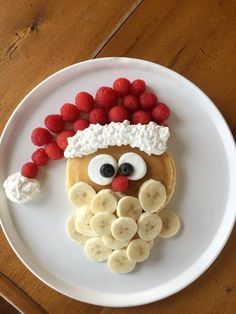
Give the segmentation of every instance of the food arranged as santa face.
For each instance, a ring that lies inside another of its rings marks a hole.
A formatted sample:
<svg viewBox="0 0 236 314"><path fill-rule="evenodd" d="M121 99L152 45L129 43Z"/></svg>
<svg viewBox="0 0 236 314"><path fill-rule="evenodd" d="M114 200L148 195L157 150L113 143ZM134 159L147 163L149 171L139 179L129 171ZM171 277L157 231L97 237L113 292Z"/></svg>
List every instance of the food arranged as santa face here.
<svg viewBox="0 0 236 314"><path fill-rule="evenodd" d="M176 178L175 165L171 155L166 152L169 135L169 129L165 121L170 116L170 109L164 104L159 102L157 96L152 92L146 91L146 83L139 79L132 82L125 78L118 78L113 83L113 87L103 86L98 89L95 97L83 91L78 93L75 98L75 104L65 103L60 109L60 114L48 115L44 121L46 128L38 127L31 132L31 140L34 145L40 147L35 150L31 156L32 162L28 162L23 165L20 171L9 176L4 183L6 195L12 202L21 203L31 201L40 192L40 182L36 179L39 168L46 166L49 160L56 160L67 157L66 176L66 188L69 201L73 209L73 213L68 219L66 225L68 236L77 243L84 246L85 255L89 260L99 262L106 261L110 270L120 273L127 273L132 271L137 263L147 259L156 237L168 238L174 236L180 228L180 221L177 215L166 207L174 191Z"/></svg>

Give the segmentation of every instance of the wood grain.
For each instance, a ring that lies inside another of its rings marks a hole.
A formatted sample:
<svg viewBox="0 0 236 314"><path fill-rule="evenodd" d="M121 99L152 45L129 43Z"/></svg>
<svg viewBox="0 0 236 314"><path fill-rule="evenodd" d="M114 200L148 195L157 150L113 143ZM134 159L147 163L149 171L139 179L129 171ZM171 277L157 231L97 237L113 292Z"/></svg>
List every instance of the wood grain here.
<svg viewBox="0 0 236 314"><path fill-rule="evenodd" d="M10 0L2 4L0 15L0 128L1 131L12 111L23 96L40 81L57 70L72 63L97 56L127 56L150 60L169 67L182 74L194 82L211 97L225 117L231 128L236 128L236 96L235 92L236 70L236 57L234 53L236 49L236 3L232 1L201 1L187 0L157 1L153 0L135 1L120 0L116 1L37 1L16 1ZM49 313L87 313L100 314L136 313L179 314L199 313L228 314L235 313L236 303L236 253L235 248L236 230L235 228L226 246L218 258L208 271L187 288L173 296L159 302L136 308L119 309L98 307L75 301L58 293L45 285L26 269L10 248L2 232L0 232L0 271L42 308ZM19 305L19 297L12 287L12 302Z"/></svg>
<svg viewBox="0 0 236 314"><path fill-rule="evenodd" d="M0 297L0 307L1 313L14 314L19 314L19 311L13 306L8 301L2 297Z"/></svg>
<svg viewBox="0 0 236 314"><path fill-rule="evenodd" d="M42 314L47 312L42 308L32 299L24 292L20 289L13 283L2 273L0 273L0 293L6 300L24 313L27 314L33 313L38 314Z"/></svg>
<svg viewBox="0 0 236 314"><path fill-rule="evenodd" d="M189 79L201 88L214 102L220 110L231 128L236 127L235 83L236 79L236 59L235 55L236 47L236 1L195 1L191 0L175 1L169 1L168 4L164 1L146 0L140 6L96 57L117 56L124 56L144 59L155 62L168 67L180 73Z"/></svg>
<svg viewBox="0 0 236 314"><path fill-rule="evenodd" d="M142 0L121 0L117 1L89 0L84 1L68 0L59 1L53 0L48 1L36 0L31 2L26 0L16 1L11 0L2 2L0 14L0 113L1 120L0 132L13 110L26 93L30 91L33 87L48 76L61 68L83 60L92 58L104 45L118 28L128 17Z"/></svg>

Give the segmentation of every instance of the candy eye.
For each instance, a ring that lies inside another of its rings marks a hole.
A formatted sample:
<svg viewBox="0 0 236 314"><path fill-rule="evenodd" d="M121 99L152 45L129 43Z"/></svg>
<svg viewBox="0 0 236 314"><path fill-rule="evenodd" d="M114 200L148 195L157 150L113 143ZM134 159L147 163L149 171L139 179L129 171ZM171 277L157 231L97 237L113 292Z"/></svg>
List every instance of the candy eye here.
<svg viewBox="0 0 236 314"><path fill-rule="evenodd" d="M117 163L115 159L110 155L106 154L101 154L92 158L89 163L88 168L88 175L91 180L96 183L100 185L110 185L117 172Z"/></svg>
<svg viewBox="0 0 236 314"><path fill-rule="evenodd" d="M121 175L125 176L130 180L138 180L144 177L147 171L146 163L142 157L135 153L129 153L123 154L120 158L118 162L118 166L119 172Z"/></svg>

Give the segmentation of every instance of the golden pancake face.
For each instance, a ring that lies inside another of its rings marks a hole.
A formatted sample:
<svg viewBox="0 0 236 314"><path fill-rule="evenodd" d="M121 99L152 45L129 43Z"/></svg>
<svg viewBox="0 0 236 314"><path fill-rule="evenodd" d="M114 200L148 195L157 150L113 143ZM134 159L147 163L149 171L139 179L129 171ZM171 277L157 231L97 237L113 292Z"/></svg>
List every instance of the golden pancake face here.
<svg viewBox="0 0 236 314"><path fill-rule="evenodd" d="M163 154L158 156L154 155L149 156L145 153L140 151L139 149L133 148L129 146L123 146L119 147L115 146L112 146L105 149L100 149L96 152L92 154L78 158L67 159L66 186L68 190L76 183L80 181L85 182L94 188L96 192L98 192L103 189L112 189L111 184L105 185L100 185L96 183L91 180L88 174L88 169L90 161L96 156L100 154L104 154L109 155L118 162L122 155L129 152L134 153L142 157L146 164L147 168L145 176L138 180L133 181L129 180L128 189L124 193L124 194L138 197L138 192L141 185L147 180L152 179L159 181L165 186L167 196L167 200L169 200L173 192L175 184L175 168L173 160L167 152Z"/></svg>

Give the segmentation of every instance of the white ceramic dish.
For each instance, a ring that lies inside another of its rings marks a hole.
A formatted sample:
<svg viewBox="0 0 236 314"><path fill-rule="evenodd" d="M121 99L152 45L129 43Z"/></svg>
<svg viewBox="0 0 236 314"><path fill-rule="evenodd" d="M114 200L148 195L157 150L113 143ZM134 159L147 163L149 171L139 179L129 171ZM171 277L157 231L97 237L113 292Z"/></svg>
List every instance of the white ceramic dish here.
<svg viewBox="0 0 236 314"><path fill-rule="evenodd" d="M176 190L169 206L178 213L182 221L182 230L175 238L157 241L149 259L137 266L135 272L125 275L111 273L108 269L106 263L102 264L87 261L82 249L71 241L66 235L65 224L70 208L64 186L66 160L55 161L40 171L43 185L40 195L36 200L24 205L18 205L6 200L1 183L1 206L0 211L2 227L8 240L15 252L25 265L39 278L49 286L66 295L81 301L98 305L119 307L139 305L159 300L173 294L187 286L202 274L216 258L225 244L234 225L236 209L236 161L235 146L230 132L220 113L207 96L194 85L180 75L166 68L146 61L124 58L107 58L88 61L73 65L54 74L35 87L21 102L9 120L2 135L0 147L0 179L2 183L7 176L19 170L22 164L29 160L34 148L30 140L30 134L33 128L43 125L44 117L48 114L57 113L64 102L73 102L75 94L82 89L93 94L102 85L111 85L114 79L121 76L131 79L143 78L149 87L157 93L160 100L169 104L172 110L172 116L169 120L171 135L168 146L176 162L177 172L177 183Z"/></svg>

